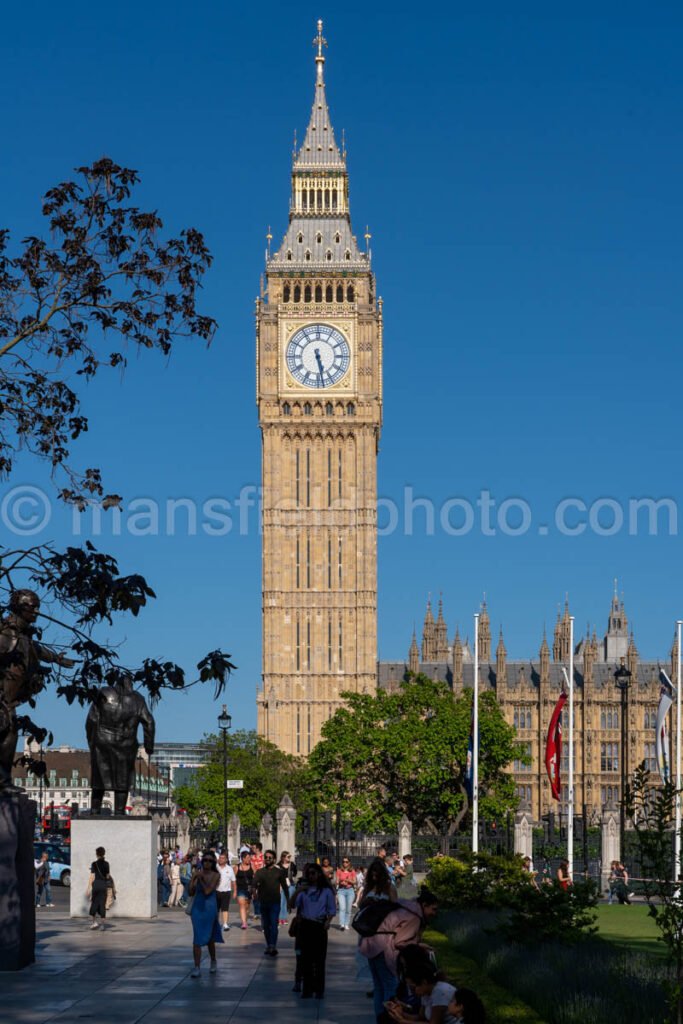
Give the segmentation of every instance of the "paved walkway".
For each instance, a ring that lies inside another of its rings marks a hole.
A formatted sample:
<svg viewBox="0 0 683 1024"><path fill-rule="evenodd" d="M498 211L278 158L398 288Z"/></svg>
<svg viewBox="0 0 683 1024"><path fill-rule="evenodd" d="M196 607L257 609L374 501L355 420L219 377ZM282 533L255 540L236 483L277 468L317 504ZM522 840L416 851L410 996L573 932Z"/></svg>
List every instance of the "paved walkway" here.
<svg viewBox="0 0 683 1024"><path fill-rule="evenodd" d="M210 1020L212 1024L291 1024L310 1021L322 1024L371 1024L374 1020L371 1000L365 996L372 984L356 981L355 932L341 933L333 926L330 932L325 1000L302 1000L291 991L294 974L293 940L281 929L279 939L280 956L272 959L264 956L262 932L251 926L247 932L233 926L218 950L218 973L210 976L206 959L200 980L191 979L191 923L183 911L162 909L156 921L146 922L113 919L105 932L88 930L89 922L69 919L65 906L39 910L37 964L19 973L0 975L0 1018L18 1024L81 1024L90 1020L99 1024L186 1024L193 1020Z"/></svg>

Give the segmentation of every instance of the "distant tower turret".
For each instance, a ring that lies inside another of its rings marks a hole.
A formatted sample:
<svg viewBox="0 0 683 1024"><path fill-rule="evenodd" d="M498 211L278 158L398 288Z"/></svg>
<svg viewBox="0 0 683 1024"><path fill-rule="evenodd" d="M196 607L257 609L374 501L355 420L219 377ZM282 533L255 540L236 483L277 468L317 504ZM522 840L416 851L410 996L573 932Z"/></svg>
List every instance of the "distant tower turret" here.
<svg viewBox="0 0 683 1024"><path fill-rule="evenodd" d="M549 682L550 672L550 652L547 640L545 627L544 629L542 642L539 653L540 665L540 672L541 682L546 684Z"/></svg>
<svg viewBox="0 0 683 1024"><path fill-rule="evenodd" d="M507 652L504 644L502 627L501 626L496 652L496 679L497 687L502 682L506 680L507 673L506 668L506 664Z"/></svg>
<svg viewBox="0 0 683 1024"><path fill-rule="evenodd" d="M462 686L463 682L463 648L458 627L456 631L453 650L453 674L454 686Z"/></svg>
<svg viewBox="0 0 683 1024"><path fill-rule="evenodd" d="M436 645L435 644L435 625L431 605L431 600L428 600L428 604L423 627L422 644L422 662L433 662L435 658Z"/></svg>
<svg viewBox="0 0 683 1024"><path fill-rule="evenodd" d="M416 676L419 672L419 651L417 643L415 630L413 630L412 641L409 651L409 671Z"/></svg>
<svg viewBox="0 0 683 1024"><path fill-rule="evenodd" d="M448 633L447 626L443 614L442 598L439 599L438 614L434 630L435 642L435 660L438 662L446 662L448 659Z"/></svg>
<svg viewBox="0 0 683 1024"><path fill-rule="evenodd" d="M628 623L623 601L618 598L616 580L615 587L609 615L607 631L604 638L604 657L606 662L620 665L621 659L627 657L629 644Z"/></svg>

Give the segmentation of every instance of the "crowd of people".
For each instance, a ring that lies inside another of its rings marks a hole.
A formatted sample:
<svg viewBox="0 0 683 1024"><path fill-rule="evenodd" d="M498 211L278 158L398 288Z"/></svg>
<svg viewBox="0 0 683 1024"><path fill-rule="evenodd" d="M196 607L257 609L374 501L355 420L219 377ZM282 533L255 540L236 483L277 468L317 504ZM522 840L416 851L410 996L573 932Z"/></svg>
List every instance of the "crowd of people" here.
<svg viewBox="0 0 683 1024"><path fill-rule="evenodd" d="M437 899L424 888L418 892L412 855L402 857L381 847L367 867L345 855L336 866L328 856L304 865L300 872L289 851L283 851L280 857L256 843L243 847L234 855L214 847L182 857L179 851L163 851L159 863L159 898L162 906L184 906L192 921L193 978L201 977L203 948L207 948L210 975L218 970L217 948L230 928L230 910L237 904L239 927L246 930L254 920L263 934L265 957L278 957L278 935L284 927L294 939L295 963L292 991L303 999L323 999L329 931L334 926L344 933L353 927L357 934L356 963L359 977L371 979L374 1013L378 1024L405 1023L426 1019L434 1024L483 1024L484 1010L476 994L451 982L438 972L433 952L422 940L424 930L437 913ZM189 864L189 880L186 873L181 870Z"/></svg>

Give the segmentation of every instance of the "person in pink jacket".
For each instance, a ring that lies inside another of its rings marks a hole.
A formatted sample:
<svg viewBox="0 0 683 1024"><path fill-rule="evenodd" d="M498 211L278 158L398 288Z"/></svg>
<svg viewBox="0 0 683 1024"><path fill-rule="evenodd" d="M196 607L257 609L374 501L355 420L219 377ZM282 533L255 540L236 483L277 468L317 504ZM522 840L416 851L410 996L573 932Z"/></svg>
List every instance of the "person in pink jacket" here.
<svg viewBox="0 0 683 1024"><path fill-rule="evenodd" d="M396 908L384 918L376 934L360 939L359 952L367 958L373 979L374 991L374 1009L378 1023L386 1020L385 1002L394 998L398 984L398 955L403 947L419 943L426 926L437 914L438 902L435 896L423 889L417 900L398 901Z"/></svg>

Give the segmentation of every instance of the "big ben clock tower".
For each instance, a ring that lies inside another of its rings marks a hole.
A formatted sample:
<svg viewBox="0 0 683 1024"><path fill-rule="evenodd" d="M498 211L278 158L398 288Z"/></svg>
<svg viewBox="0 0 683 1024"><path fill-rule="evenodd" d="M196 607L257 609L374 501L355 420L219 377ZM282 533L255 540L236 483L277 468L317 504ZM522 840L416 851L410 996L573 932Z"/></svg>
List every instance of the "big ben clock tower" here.
<svg viewBox="0 0 683 1024"><path fill-rule="evenodd" d="M381 300L377 301L366 230L366 252L361 252L351 228L346 153L335 140L325 93L322 22L318 22L314 102L304 141L293 157L289 226L279 249L267 258L265 293L257 303L257 399L262 439L262 566L263 682L258 698L258 733L291 754L306 756L319 741L322 724L342 705L342 692L373 692L376 686L376 464L382 412L382 333Z"/></svg>

